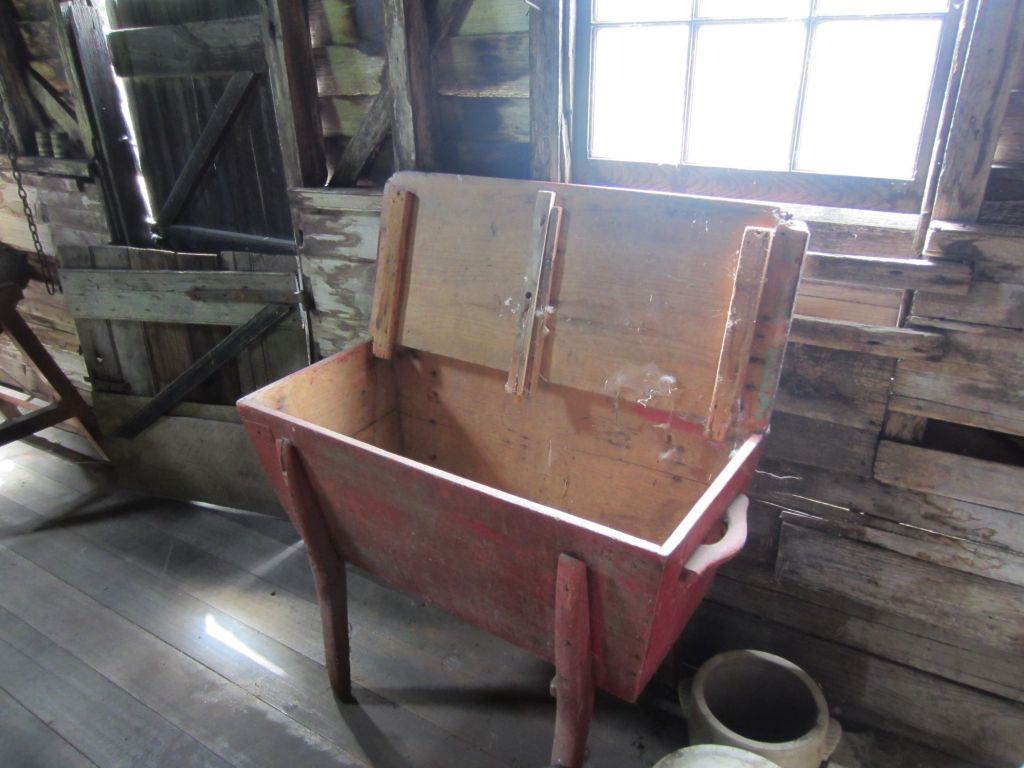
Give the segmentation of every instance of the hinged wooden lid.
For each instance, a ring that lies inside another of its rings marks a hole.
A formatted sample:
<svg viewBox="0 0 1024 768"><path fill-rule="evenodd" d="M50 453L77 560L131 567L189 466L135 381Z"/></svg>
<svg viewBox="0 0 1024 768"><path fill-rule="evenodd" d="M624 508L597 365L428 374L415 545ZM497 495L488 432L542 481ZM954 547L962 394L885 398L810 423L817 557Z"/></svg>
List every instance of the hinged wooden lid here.
<svg viewBox="0 0 1024 768"><path fill-rule="evenodd" d="M778 210L766 205L648 192L513 180L402 172L391 178L385 191L371 331L377 356L388 357L394 343L510 372L509 392L524 392L532 378L637 402L707 426L721 440L733 419L743 388L772 242L780 220ZM788 244L790 269L768 270L767 281L785 282L763 292L776 304L764 313L786 334L807 231L797 226L803 241Z"/></svg>

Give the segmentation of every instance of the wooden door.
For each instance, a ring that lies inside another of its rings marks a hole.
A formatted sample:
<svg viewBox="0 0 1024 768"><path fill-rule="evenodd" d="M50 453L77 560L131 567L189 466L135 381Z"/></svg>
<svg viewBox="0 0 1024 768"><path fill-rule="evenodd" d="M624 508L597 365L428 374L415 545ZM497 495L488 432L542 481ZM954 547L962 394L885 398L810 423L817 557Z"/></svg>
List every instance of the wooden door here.
<svg viewBox="0 0 1024 768"><path fill-rule="evenodd" d="M107 37L116 74L123 77L136 128L142 174L148 188L159 246L175 250L206 252L237 250L284 254L295 252L295 240L287 193L289 187L322 185L326 174L306 14L299 0L203 0L191 4L168 0L116 0L109 5L113 30Z"/></svg>

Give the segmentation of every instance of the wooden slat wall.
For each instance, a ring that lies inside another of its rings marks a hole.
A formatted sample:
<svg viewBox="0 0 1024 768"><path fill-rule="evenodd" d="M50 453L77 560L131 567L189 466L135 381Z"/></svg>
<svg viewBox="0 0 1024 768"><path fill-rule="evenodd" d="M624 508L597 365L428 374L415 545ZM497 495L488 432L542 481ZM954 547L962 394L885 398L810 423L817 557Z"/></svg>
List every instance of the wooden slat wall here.
<svg viewBox="0 0 1024 768"><path fill-rule="evenodd" d="M528 6L517 0L477 0L453 26L450 36L437 47L436 58L438 169L443 171L514 178L529 178L530 170ZM384 60L379 4L365 0L314 0L309 5L323 132L330 154L336 160L348 139L353 135L380 88Z"/></svg>
<svg viewBox="0 0 1024 768"><path fill-rule="evenodd" d="M103 244L110 238L100 187L88 176L73 177L23 173L22 177L37 226L44 252L55 268L55 247L61 244ZM62 294L49 295L40 279L32 279L18 308L44 345L72 381L88 397L91 388L74 323ZM14 181L5 158L0 164L0 243L31 253L35 251ZM44 399L51 397L48 387L39 380L35 372L24 360L5 335L0 334L0 384L16 387ZM86 172L86 163L79 163L82 173ZM35 278L42 277L36 267Z"/></svg>

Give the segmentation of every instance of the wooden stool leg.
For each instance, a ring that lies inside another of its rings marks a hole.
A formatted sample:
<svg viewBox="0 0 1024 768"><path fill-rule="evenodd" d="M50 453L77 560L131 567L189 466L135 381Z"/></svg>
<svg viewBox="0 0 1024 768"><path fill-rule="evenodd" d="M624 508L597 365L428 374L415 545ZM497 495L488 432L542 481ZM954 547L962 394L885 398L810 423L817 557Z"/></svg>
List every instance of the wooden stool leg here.
<svg viewBox="0 0 1024 768"><path fill-rule="evenodd" d="M278 438L277 443L281 469L288 490L289 502L285 509L304 540L314 579L322 621L327 669L334 694L342 700L351 700L351 681L349 635L347 612L347 587L345 563L334 547L319 505L316 501L296 447L288 440Z"/></svg>
<svg viewBox="0 0 1024 768"><path fill-rule="evenodd" d="M584 562L562 553L559 559L556 583L555 624L555 653L556 675L553 687L557 700L555 731L551 761L552 765L568 768L581 768L593 712L594 692L590 635L590 623L586 567Z"/></svg>

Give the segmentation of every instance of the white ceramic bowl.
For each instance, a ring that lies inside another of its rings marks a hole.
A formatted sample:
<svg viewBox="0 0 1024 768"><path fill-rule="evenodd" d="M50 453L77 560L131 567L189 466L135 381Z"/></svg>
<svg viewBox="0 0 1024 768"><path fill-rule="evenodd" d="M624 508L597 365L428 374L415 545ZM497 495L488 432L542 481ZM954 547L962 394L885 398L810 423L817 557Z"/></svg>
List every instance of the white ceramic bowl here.
<svg viewBox="0 0 1024 768"><path fill-rule="evenodd" d="M751 752L723 745L707 744L684 748L665 757L656 764L653 768L779 768L776 763Z"/></svg>

